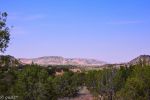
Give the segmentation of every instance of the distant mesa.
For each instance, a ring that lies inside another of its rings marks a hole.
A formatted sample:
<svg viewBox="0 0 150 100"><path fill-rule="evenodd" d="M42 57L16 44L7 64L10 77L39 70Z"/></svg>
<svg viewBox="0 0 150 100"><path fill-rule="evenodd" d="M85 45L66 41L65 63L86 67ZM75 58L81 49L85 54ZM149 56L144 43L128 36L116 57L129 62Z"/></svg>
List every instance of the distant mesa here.
<svg viewBox="0 0 150 100"><path fill-rule="evenodd" d="M31 59L21 58L18 60L24 64L29 64L33 63L41 65L77 65L92 66L98 66L105 67L112 66L114 67L127 66L141 64L150 65L150 55L141 55L132 60L126 63L114 64L110 64L103 61L101 61L93 59L76 58L65 58L58 56L48 56L36 58Z"/></svg>
<svg viewBox="0 0 150 100"><path fill-rule="evenodd" d="M44 57L34 58L30 59L24 58L19 58L19 62L20 61L24 64L30 64L32 63L42 65L84 65L91 66L98 65L100 66L106 64L106 62L93 59L76 58L66 58L58 56L46 56Z"/></svg>
<svg viewBox="0 0 150 100"><path fill-rule="evenodd" d="M95 59L73 58L66 58L58 56L47 56L36 58L32 58L26 59L28 58L22 58L16 59L15 57L8 55L0 55L0 65L1 67L6 66L17 66L29 64L33 64L32 63L44 66L53 65L71 65L75 66L74 65L79 67L92 68L100 68L115 67L117 68L121 66L128 66L126 67L133 65L150 65L150 55L141 55L134 59L126 63L114 64L110 64L103 61L95 60Z"/></svg>

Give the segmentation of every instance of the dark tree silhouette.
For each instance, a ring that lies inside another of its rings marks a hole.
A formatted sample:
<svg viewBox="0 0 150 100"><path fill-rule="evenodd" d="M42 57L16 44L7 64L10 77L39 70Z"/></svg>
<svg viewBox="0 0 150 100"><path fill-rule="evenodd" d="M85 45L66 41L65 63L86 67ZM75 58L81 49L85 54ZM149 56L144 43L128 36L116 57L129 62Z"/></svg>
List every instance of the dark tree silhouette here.
<svg viewBox="0 0 150 100"><path fill-rule="evenodd" d="M9 26L8 28L6 24L7 18L7 13L5 12L1 13L3 12L0 12L0 52L2 52L2 53L6 51L6 49L8 46L8 44L10 39L10 35Z"/></svg>

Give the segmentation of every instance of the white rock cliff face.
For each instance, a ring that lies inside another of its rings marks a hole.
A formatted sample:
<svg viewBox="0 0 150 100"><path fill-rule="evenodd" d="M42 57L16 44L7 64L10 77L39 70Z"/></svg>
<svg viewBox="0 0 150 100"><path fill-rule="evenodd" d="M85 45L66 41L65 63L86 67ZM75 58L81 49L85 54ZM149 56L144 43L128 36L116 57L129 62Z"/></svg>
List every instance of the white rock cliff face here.
<svg viewBox="0 0 150 100"><path fill-rule="evenodd" d="M96 60L94 59L90 59L76 58L65 58L57 56L45 56L47 57L42 57L30 59L22 58L19 59L22 63L27 64L31 64L32 62L36 64L43 65L102 65L107 64L105 62Z"/></svg>

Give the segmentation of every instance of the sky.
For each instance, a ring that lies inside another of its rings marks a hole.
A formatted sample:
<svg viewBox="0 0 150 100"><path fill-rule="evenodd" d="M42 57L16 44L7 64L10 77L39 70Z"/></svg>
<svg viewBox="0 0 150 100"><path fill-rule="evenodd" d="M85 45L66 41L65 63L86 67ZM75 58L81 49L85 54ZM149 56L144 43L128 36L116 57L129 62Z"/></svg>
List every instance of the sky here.
<svg viewBox="0 0 150 100"><path fill-rule="evenodd" d="M72 58L92 58L108 62L113 63L127 62L136 57L143 54L150 55L150 5L150 0L11 0L0 0L0 11L8 13L7 24L9 27L13 26L10 31L11 35L11 40L6 52L4 53L14 56L18 58L32 58L44 56L60 56Z"/></svg>

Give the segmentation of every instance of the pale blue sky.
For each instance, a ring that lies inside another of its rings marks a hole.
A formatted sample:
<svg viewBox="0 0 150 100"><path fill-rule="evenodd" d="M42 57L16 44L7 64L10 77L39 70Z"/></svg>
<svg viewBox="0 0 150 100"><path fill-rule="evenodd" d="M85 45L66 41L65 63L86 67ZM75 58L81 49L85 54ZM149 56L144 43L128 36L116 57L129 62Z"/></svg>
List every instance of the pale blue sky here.
<svg viewBox="0 0 150 100"><path fill-rule="evenodd" d="M125 62L130 60L133 58L142 54L150 54L150 0L10 0L0 0L0 11L5 11L9 14L8 18L8 22L9 26L13 25L14 27L11 31L11 41L6 53L12 55L16 57L28 57L51 56L60 56L73 58L77 57L86 58L93 58L109 62Z"/></svg>

